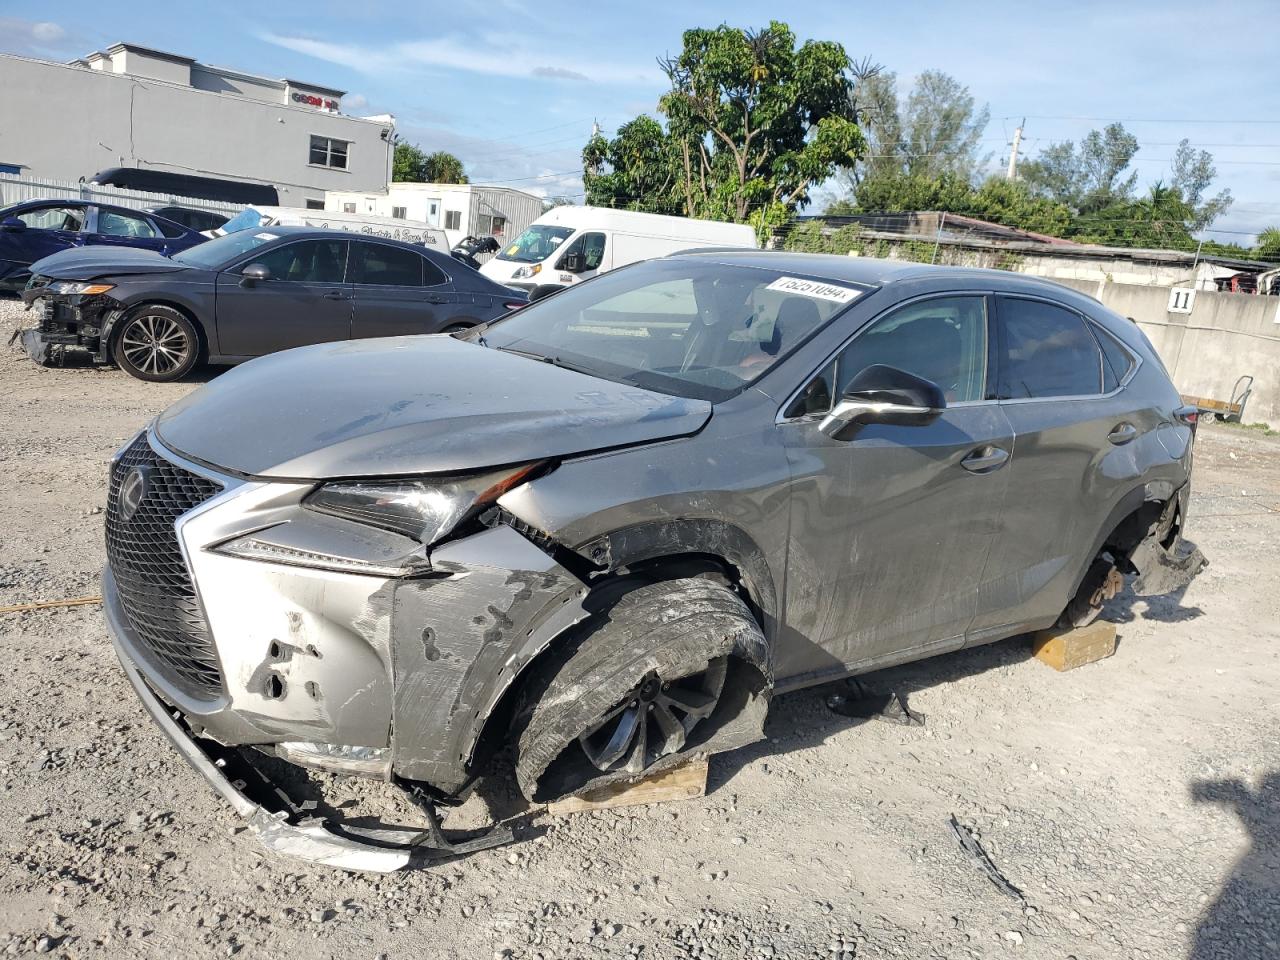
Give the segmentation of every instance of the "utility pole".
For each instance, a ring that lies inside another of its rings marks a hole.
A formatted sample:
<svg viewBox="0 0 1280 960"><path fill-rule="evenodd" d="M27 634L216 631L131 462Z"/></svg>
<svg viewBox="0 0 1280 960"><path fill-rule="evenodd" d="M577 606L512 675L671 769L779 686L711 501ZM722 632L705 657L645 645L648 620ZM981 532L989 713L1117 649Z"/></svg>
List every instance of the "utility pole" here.
<svg viewBox="0 0 1280 960"><path fill-rule="evenodd" d="M1016 178L1018 153L1025 123L1025 118L1024 118L1014 132L1011 151L1007 172L1007 179L1012 180Z"/></svg>

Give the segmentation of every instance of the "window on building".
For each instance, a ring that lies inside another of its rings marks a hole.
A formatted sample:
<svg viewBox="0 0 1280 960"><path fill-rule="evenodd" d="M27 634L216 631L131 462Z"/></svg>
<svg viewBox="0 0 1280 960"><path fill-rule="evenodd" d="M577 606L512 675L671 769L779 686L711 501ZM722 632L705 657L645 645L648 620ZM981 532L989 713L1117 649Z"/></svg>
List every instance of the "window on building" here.
<svg viewBox="0 0 1280 960"><path fill-rule="evenodd" d="M475 229L476 235L482 236L485 235L491 235L492 221L492 217L487 214L481 214L476 217Z"/></svg>
<svg viewBox="0 0 1280 960"><path fill-rule="evenodd" d="M500 237L504 235L507 219L503 216L494 215L492 219L491 232L491 236Z"/></svg>
<svg viewBox="0 0 1280 960"><path fill-rule="evenodd" d="M461 211L446 211L445 216L445 229L452 230L460 230Z"/></svg>
<svg viewBox="0 0 1280 960"><path fill-rule="evenodd" d="M151 222L142 217L99 209L97 234L101 235L137 238L154 238L158 235Z"/></svg>
<svg viewBox="0 0 1280 960"><path fill-rule="evenodd" d="M343 212L352 214L356 213L356 203L351 202L343 204Z"/></svg>
<svg viewBox="0 0 1280 960"><path fill-rule="evenodd" d="M1001 397L1010 399L1094 395L1100 393L1103 362L1099 347L1080 316L1068 309L1041 301L1002 297L999 306L999 317L1004 331L1001 370Z"/></svg>
<svg viewBox="0 0 1280 960"><path fill-rule="evenodd" d="M309 162L313 165L321 166L344 170L348 169L348 154L350 142L331 138L312 135L310 139L310 155Z"/></svg>
<svg viewBox="0 0 1280 960"><path fill-rule="evenodd" d="M407 208L403 206L393 206L392 211L392 218L405 219L407 218Z"/></svg>
<svg viewBox="0 0 1280 960"><path fill-rule="evenodd" d="M307 199L305 202L305 208L311 210L325 210L325 201L321 199Z"/></svg>

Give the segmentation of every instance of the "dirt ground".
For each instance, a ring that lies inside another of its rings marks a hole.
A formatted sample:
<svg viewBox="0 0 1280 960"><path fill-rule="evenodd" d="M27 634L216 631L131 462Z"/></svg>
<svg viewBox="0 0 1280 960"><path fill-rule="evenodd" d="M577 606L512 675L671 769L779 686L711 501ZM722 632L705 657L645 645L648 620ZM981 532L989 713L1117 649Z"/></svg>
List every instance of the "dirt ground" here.
<svg viewBox="0 0 1280 960"><path fill-rule="evenodd" d="M76 957L517 958L977 958L1280 958L1280 438L1209 423L1199 435L1190 534L1212 563L1183 595L1149 603L1121 594L1109 611L1121 638L1114 658L1062 675L1031 658L1025 638L965 651L865 678L874 690L901 689L928 723L922 728L845 719L825 709L823 688L780 697L773 705L764 743L713 760L705 799L562 818L525 811L522 844L386 877L345 874L267 855L146 718L117 667L97 605L0 616L0 954ZM0 605L97 594L107 462L113 450L157 412L199 384L142 384L112 369L40 369L11 349L0 352ZM1000 891L955 841L951 815L975 829L992 858L1025 900ZM451 821L466 825L520 810L507 783L488 783ZM21 307L0 300L0 331L6 341ZM354 800L362 785L347 785L337 801Z"/></svg>

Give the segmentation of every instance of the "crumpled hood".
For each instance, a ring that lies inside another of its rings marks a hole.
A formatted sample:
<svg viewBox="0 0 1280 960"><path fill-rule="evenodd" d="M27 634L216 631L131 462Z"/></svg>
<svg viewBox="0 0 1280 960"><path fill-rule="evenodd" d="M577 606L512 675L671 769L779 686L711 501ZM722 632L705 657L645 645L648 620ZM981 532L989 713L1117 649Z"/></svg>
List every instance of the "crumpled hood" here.
<svg viewBox="0 0 1280 960"><path fill-rule="evenodd" d="M90 280L104 277L177 272L191 268L154 251L139 248L91 246L64 250L37 261L31 267L31 274L67 280Z"/></svg>
<svg viewBox="0 0 1280 960"><path fill-rule="evenodd" d="M444 335L347 341L293 349L254 360L219 377L166 410L155 423L159 438L169 447L196 460L237 473L276 478L317 479L461 472L693 434L707 422L713 410L709 402L678 398L604 380Z"/></svg>

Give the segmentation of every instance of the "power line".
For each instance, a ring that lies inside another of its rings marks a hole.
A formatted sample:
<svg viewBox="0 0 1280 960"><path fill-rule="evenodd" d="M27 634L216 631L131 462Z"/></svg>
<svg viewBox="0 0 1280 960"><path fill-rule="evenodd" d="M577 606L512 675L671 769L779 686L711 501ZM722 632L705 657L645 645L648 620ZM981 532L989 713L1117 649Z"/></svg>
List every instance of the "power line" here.
<svg viewBox="0 0 1280 960"><path fill-rule="evenodd" d="M1179 118L1164 119L1148 118L1136 118L1069 116L1028 115L1027 119L1058 121L1077 121L1100 122L1177 124L1280 124L1280 119L1265 119L1253 118L1245 119L1197 118L1193 119ZM1004 120L1014 120L1016 115L1000 118Z"/></svg>

